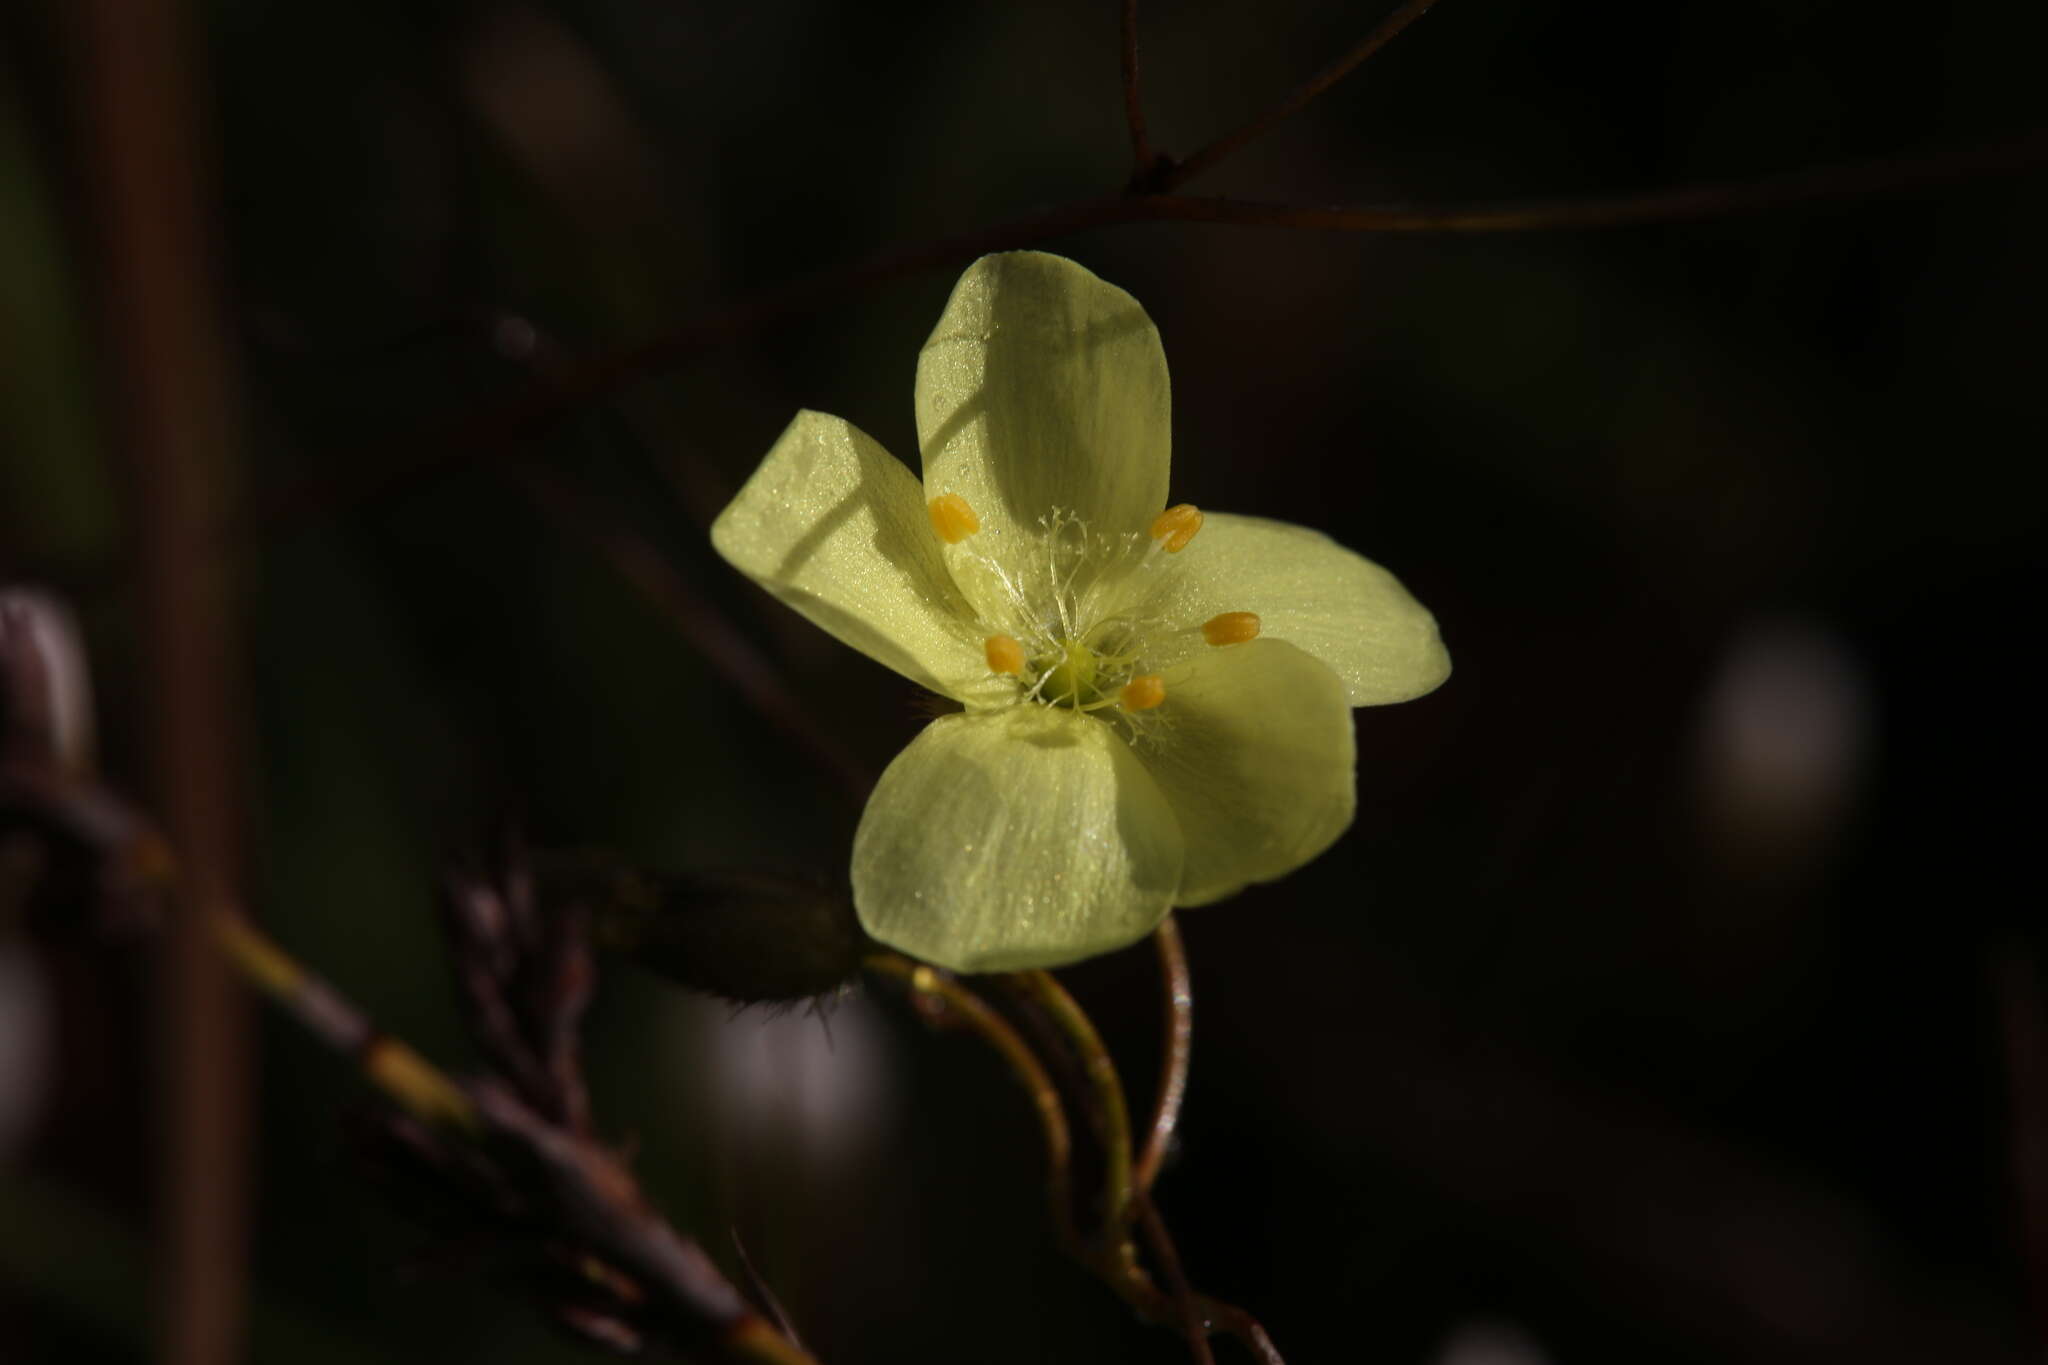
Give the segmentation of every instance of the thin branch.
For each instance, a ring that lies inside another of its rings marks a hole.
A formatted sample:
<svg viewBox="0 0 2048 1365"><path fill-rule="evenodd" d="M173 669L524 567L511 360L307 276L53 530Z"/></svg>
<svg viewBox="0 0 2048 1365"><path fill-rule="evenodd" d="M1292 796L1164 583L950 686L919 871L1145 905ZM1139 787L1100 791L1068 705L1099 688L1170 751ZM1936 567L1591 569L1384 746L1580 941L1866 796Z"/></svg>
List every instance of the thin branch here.
<svg viewBox="0 0 2048 1365"><path fill-rule="evenodd" d="M615 1155L593 1140L549 1120L496 1081L460 1086L404 1042L378 1032L362 1011L239 916L220 915L212 927L246 981L277 1002L331 1048L356 1058L369 1080L431 1132L486 1142L493 1152L505 1146L534 1165L551 1197L547 1206L576 1244L588 1247L597 1259L585 1271L607 1284L622 1270L679 1331L681 1340L697 1340L707 1331L724 1357L748 1365L818 1365L815 1360L752 1310L696 1242L680 1234L647 1204L631 1174Z"/></svg>
<svg viewBox="0 0 2048 1365"><path fill-rule="evenodd" d="M684 1237L646 1206L629 1172L610 1153L547 1122L502 1086L482 1082L472 1091L480 1114L494 1132L512 1137L548 1178L555 1203L573 1237L630 1275L649 1291L651 1305L663 1307L687 1336L710 1326L717 1346L732 1359L756 1365L816 1365L816 1361L755 1313L694 1240Z"/></svg>
<svg viewBox="0 0 2048 1365"><path fill-rule="evenodd" d="M36 767L54 774L81 775L92 771L96 752L94 711L90 675L75 615L63 601L49 593L13 586L0 579L0 719L6 727L0 735L0 766Z"/></svg>
<svg viewBox="0 0 2048 1365"><path fill-rule="evenodd" d="M576 410L655 373L873 285L1001 250L1039 245L1077 232L1140 222L1179 222L1375 233L1475 233L1610 227L1682 221L1791 205L1904 193L1981 177L2022 173L2048 165L2048 130L1995 145L1927 157L1864 162L1750 182L1732 182L1623 196L1472 207L1327 208L1157 194L1091 197L958 235L896 248L845 266L819 271L714 310L663 336L577 364L497 407L436 425L413 439L366 446L260 501L240 533L277 533L480 458L510 455Z"/></svg>
<svg viewBox="0 0 2048 1365"><path fill-rule="evenodd" d="M1991 985L1999 1010L2007 1088L2007 1154L2013 1216L2018 1231L2037 1346L2048 1342L2048 1010L2044 1010L2040 978L2026 946L2015 942L1989 960Z"/></svg>
<svg viewBox="0 0 2048 1365"><path fill-rule="evenodd" d="M305 968L245 918L229 911L215 915L211 930L244 980L276 1003L332 1050L355 1059L368 1081L407 1112L432 1128L474 1135L481 1130L478 1113L463 1089L402 1041L379 1032L366 1014L318 975Z"/></svg>
<svg viewBox="0 0 2048 1365"><path fill-rule="evenodd" d="M804 1349L802 1339L790 1315L763 1275L758 1271L736 1227L730 1230L734 1251L749 1288L753 1291L757 1302L766 1310L783 1336L800 1350Z"/></svg>
<svg viewBox="0 0 2048 1365"><path fill-rule="evenodd" d="M528 1105L580 1138L594 1135L580 1049L580 1028L596 976L588 943L588 910L581 903L552 901L543 908L524 845L508 832L500 836L488 866L461 866L444 875L440 902L457 987L463 996L469 1028L491 1071L511 1083Z"/></svg>
<svg viewBox="0 0 2048 1365"><path fill-rule="evenodd" d="M873 785L873 775L838 739L822 728L772 664L648 542L592 497L535 462L521 462L508 475L535 508L568 535L586 544L671 621L684 639L759 712L823 768L853 803L863 802Z"/></svg>
<svg viewBox="0 0 2048 1365"><path fill-rule="evenodd" d="M69 23L81 141L78 154L92 214L97 258L85 272L99 287L107 382L100 396L116 439L131 529L143 713L137 729L148 741L152 785L183 867L160 958L158 1144L162 1239L157 1286L161 1357L172 1365L211 1365L240 1355L244 1333L253 1056L246 1004L212 939L210 916L239 902L242 840L239 786L243 708L236 696L238 651L228 565L212 552L227 508L235 437L226 347L221 334L209 205L211 160L195 93L204 83L187 65L196 45L178 0L92 0L59 9Z"/></svg>
<svg viewBox="0 0 2048 1365"><path fill-rule="evenodd" d="M2048 165L2048 130L1990 146L1924 157L1865 161L1747 181L1728 181L1626 195L1460 207L1318 207L1172 195L1146 196L1139 201L1146 219L1344 232L1425 234L1526 232L1675 223L1812 204L1914 192L1966 180L2038 170Z"/></svg>
<svg viewBox="0 0 2048 1365"><path fill-rule="evenodd" d="M869 970L905 984L926 1023L939 1027L957 1025L973 1032L994 1048L1027 1094L1039 1116L1046 1153L1048 1198L1062 1243L1078 1250L1079 1244L1074 1226L1070 1176L1072 1145L1069 1125L1057 1088L1042 1062L1013 1026L949 973L889 951L872 954L863 963Z"/></svg>
<svg viewBox="0 0 2048 1365"><path fill-rule="evenodd" d="M1433 6L1436 0L1408 0L1357 45L1275 105L1162 172L1157 178L1156 189L1172 190L1207 171L1303 108L1358 68Z"/></svg>
<svg viewBox="0 0 2048 1365"><path fill-rule="evenodd" d="M1186 955L1175 919L1170 914L1160 925L1153 938L1160 962L1163 1009L1163 1058L1160 1088L1146 1142L1134 1168L1133 1181L1139 1193L1150 1191L1171 1145L1185 1095L1191 1057L1192 1019L1192 986Z"/></svg>
<svg viewBox="0 0 2048 1365"><path fill-rule="evenodd" d="M430 474L474 459L481 452L501 453L531 439L582 406L689 359L879 283L1000 250L1032 245L1083 230L1142 217L1124 195L1082 200L960 234L893 248L853 263L804 275L707 313L662 336L586 361L498 407L439 425L411 441L380 441L335 460L329 470L309 476L257 504L254 521L242 530L277 533L332 510L392 492Z"/></svg>
<svg viewBox="0 0 2048 1365"><path fill-rule="evenodd" d="M579 1063L553 1056L573 1030L589 988L582 916L573 906L552 917L525 902L530 884L521 861L511 856L499 870L503 936L480 933L457 947L473 956L507 946L497 986L537 988L524 1024L549 1064L575 1068L574 1083L541 1096L564 1117L551 1119L494 1078L460 1085L405 1042L379 1032L366 1013L239 914L215 905L197 922L219 964L276 1003L330 1049L355 1061L366 1079L398 1107L382 1126L386 1137L444 1183L438 1192L463 1198L502 1224L545 1262L566 1269L606 1303L596 1307L575 1297L544 1307L588 1339L638 1350L650 1325L671 1327L672 1344L707 1344L734 1365L816 1365L815 1360L754 1311L695 1242L681 1235L648 1204L623 1160L588 1133ZM86 824L73 832L109 861L131 862L136 848L164 846L139 813ZM25 765L0 765L0 802L33 804L65 785L48 774L14 772ZM147 859L151 887L176 891L188 862L167 855ZM118 797L103 791L93 806L127 811ZM467 904L487 919L492 912L473 894ZM508 1178L507 1163L519 1164L524 1180Z"/></svg>
<svg viewBox="0 0 2048 1365"><path fill-rule="evenodd" d="M778 671L649 541L631 531L622 515L537 461L521 461L507 474L533 507L566 534L585 543L675 625L679 636L699 652L742 697L833 777L843 793L856 805L864 801L875 778L830 732L818 724ZM527 373L546 384L575 373L574 355L543 330L518 318L519 345L500 347L508 356L525 361ZM508 319L500 317L496 330L502 337Z"/></svg>
<svg viewBox="0 0 2048 1365"><path fill-rule="evenodd" d="M1132 148L1132 167L1129 184L1133 189L1155 187L1150 183L1161 161L1149 142L1143 109L1138 56L1138 0L1122 0L1120 34L1121 76L1126 119Z"/></svg>
<svg viewBox="0 0 2048 1365"><path fill-rule="evenodd" d="M1088 1014L1057 979L1043 969L1004 974L1002 981L1042 1009L1081 1060L1094 1098L1091 1115L1104 1153L1104 1186L1102 1192L1103 1236L1106 1242L1121 1242L1131 1211L1132 1183L1130 1130L1127 1100L1113 1060Z"/></svg>

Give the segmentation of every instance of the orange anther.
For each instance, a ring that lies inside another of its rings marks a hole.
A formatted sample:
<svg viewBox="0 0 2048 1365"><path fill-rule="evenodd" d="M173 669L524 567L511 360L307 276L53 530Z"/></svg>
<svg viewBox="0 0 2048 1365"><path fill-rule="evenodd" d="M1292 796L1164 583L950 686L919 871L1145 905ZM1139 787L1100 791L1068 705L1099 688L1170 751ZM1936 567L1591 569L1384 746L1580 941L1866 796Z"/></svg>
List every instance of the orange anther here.
<svg viewBox="0 0 2048 1365"><path fill-rule="evenodd" d="M985 657L991 671L995 673L1016 675L1022 672L1025 664L1025 655L1021 645L1015 638L1002 634L988 636L984 643Z"/></svg>
<svg viewBox="0 0 2048 1365"><path fill-rule="evenodd" d="M1167 508L1154 519L1149 528L1150 537L1163 543L1163 548L1170 553L1176 553L1185 548L1202 526L1204 516L1195 505L1183 503Z"/></svg>
<svg viewBox="0 0 2048 1365"><path fill-rule="evenodd" d="M934 533L946 544L956 544L979 531L980 525L978 517L966 499L958 494L949 492L932 499L928 505L928 513Z"/></svg>
<svg viewBox="0 0 2048 1365"><path fill-rule="evenodd" d="M1256 638L1261 633L1261 621L1256 613L1240 611L1222 613L1205 622L1201 629L1206 642L1213 646L1240 644Z"/></svg>
<svg viewBox="0 0 2048 1365"><path fill-rule="evenodd" d="M1162 676L1155 674L1146 674L1134 677L1120 689L1119 702L1124 709L1132 711L1148 710L1157 707L1165 701L1166 689Z"/></svg>

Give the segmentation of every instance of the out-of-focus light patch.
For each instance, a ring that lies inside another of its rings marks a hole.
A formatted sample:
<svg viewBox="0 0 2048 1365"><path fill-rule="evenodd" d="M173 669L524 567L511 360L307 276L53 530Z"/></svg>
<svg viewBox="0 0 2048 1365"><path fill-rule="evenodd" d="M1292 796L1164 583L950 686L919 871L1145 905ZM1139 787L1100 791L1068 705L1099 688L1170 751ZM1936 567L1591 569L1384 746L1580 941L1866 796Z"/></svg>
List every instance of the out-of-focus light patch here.
<svg viewBox="0 0 2048 1365"><path fill-rule="evenodd" d="M852 995L813 1010L803 1007L774 1013L756 1006L735 1014L732 1005L696 995L679 995L676 1008L686 1016L679 1034L687 1040L690 1073L698 1078L711 1119L736 1151L758 1150L800 1162L811 1173L826 1179L860 1163L881 1145L896 1111L898 1079L890 1041L871 1000Z"/></svg>
<svg viewBox="0 0 2048 1365"><path fill-rule="evenodd" d="M1513 1324L1487 1321L1474 1321L1459 1326L1449 1334L1435 1359L1435 1365L1551 1365L1551 1358L1527 1332Z"/></svg>
<svg viewBox="0 0 2048 1365"><path fill-rule="evenodd" d="M1865 672L1841 638L1821 623L1790 617L1754 620L1734 637L1707 696L1700 729L1700 780L1708 811L1727 836L1779 845L1831 833L1850 805L1866 766L1871 729L1871 705Z"/></svg>
<svg viewBox="0 0 2048 1365"><path fill-rule="evenodd" d="M49 1091L53 1037L53 1004L48 981L34 958L24 950L0 944L0 1164L11 1158L28 1141L42 1112Z"/></svg>

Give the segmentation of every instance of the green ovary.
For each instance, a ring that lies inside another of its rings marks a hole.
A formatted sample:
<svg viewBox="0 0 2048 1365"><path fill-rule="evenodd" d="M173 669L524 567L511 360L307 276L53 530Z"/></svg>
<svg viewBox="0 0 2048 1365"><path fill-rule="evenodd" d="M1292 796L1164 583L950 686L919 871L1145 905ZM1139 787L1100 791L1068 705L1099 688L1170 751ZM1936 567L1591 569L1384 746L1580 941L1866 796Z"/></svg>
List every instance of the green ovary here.
<svg viewBox="0 0 2048 1365"><path fill-rule="evenodd" d="M1098 700L1099 661L1095 652L1082 642L1068 641L1058 646L1055 653L1043 659L1034 661L1033 671L1042 673L1050 666L1050 672L1040 693L1041 699L1049 704L1080 708Z"/></svg>
<svg viewBox="0 0 2048 1365"><path fill-rule="evenodd" d="M1131 678L1137 658L1136 640L1122 623L1103 622L1077 638L1054 639L1046 649L1029 660L1029 675L1044 680L1033 692L1040 703L1090 712L1116 703L1118 690Z"/></svg>

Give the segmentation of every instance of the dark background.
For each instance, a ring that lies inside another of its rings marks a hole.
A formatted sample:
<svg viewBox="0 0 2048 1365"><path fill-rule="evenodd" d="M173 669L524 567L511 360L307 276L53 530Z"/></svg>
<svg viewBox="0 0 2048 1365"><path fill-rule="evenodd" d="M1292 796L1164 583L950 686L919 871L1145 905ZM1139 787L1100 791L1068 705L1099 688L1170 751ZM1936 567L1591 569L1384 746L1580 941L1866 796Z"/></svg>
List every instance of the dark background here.
<svg viewBox="0 0 2048 1365"><path fill-rule="evenodd" d="M1258 1313L1294 1362L2002 1361L2034 1354L2014 1156L2009 1072L2038 948L2039 593L2044 195L2038 174L1682 225L1505 236L1398 238L1184 225L1127 225L1047 243L1139 297L1161 328L1175 383L1175 499L1314 524L1393 568L1439 616L1457 671L1431 698L1358 714L1360 815L1348 837L1299 875L1184 917L1198 999L1195 1068L1182 1148L1160 1191L1195 1282ZM549 354L594 354L813 269L1117 187L1128 170L1112 5L220 2L196 14L250 505L311 475L361 465L532 384L498 320L526 319ZM855 806L710 671L693 642L504 471L526 454L643 536L778 663L819 725L877 771L923 721L914 689L779 610L713 557L702 531L799 405L841 414L913 459L912 368L958 267L950 264L837 300L404 485L256 516L240 557L251 698L254 902L281 940L434 1057L464 1057L430 904L435 866L509 809L547 843L606 845L666 866L770 865L842 876ZM1052 1251L1029 1110L974 1044L926 1033L885 989L818 1020L699 1004L628 967L609 972L590 1033L597 1107L669 1214L727 1259L735 1227L826 1361L1174 1361L1186 1354ZM1637 4L1447 0L1359 75L1189 189L1300 203L1443 203L1592 195L1978 145L2042 127L2036 3L1928 6L1897 23L1852 0ZM0 22L0 570L68 590L97 657L109 771L138 786L136 638L99 358L85 153L59 5L26 4ZM0 943L0 1357L41 1363L146 1357L153 1085L147 949ZM373 1194L340 1122L363 1093L348 1069L273 1015L264 1018L251 1358L292 1362L587 1359L487 1281L488 1248L443 1245ZM1207 2L1144 7L1145 98L1155 140L1182 155L1265 106L1365 33L1381 6ZM1147 1103L1157 997L1142 948L1071 972Z"/></svg>

